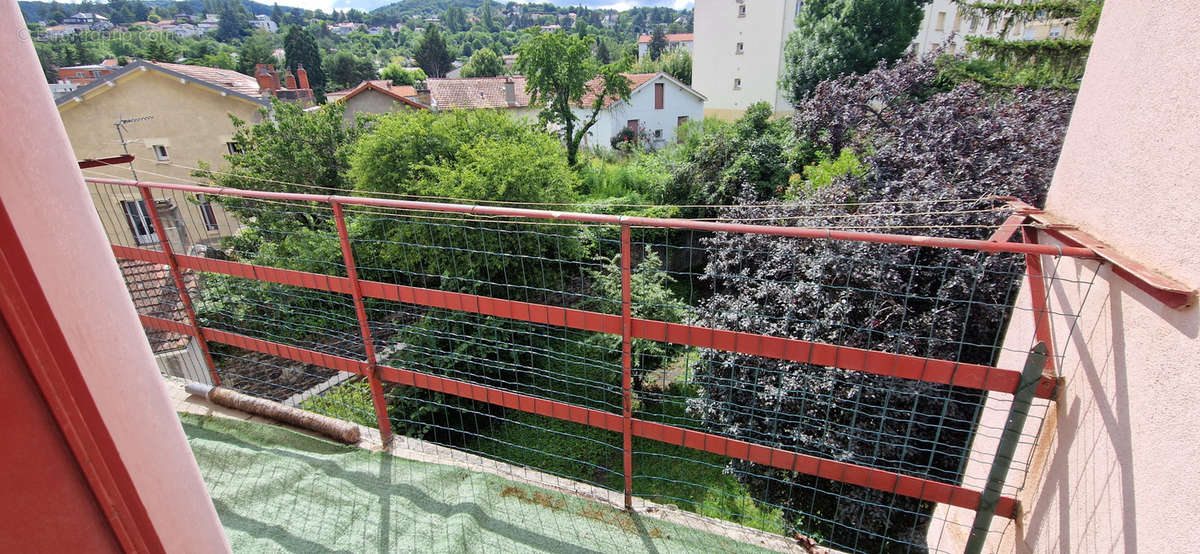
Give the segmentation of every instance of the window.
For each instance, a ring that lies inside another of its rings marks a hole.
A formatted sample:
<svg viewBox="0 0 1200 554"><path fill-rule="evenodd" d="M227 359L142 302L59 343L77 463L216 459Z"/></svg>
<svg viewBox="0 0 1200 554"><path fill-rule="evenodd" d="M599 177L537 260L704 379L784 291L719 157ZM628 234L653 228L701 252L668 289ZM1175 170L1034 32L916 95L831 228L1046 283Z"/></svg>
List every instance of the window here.
<svg viewBox="0 0 1200 554"><path fill-rule="evenodd" d="M744 4L738 6L738 17L745 17L746 15L746 7Z"/></svg>
<svg viewBox="0 0 1200 554"><path fill-rule="evenodd" d="M169 159L165 146L161 145L153 145L153 148L157 161L164 162L169 161Z"/></svg>
<svg viewBox="0 0 1200 554"><path fill-rule="evenodd" d="M962 23L961 14L956 13L954 20L953 27L953 32L957 33L961 31Z"/></svg>
<svg viewBox="0 0 1200 554"><path fill-rule="evenodd" d="M639 120L635 119L627 121L626 127L631 130L636 134L639 129Z"/></svg>
<svg viewBox="0 0 1200 554"><path fill-rule="evenodd" d="M919 55L920 53L920 48L919 43L912 43L911 47L914 55Z"/></svg>
<svg viewBox="0 0 1200 554"><path fill-rule="evenodd" d="M654 138L656 139L660 139L662 138L663 130L661 129L656 129L654 132Z"/></svg>
<svg viewBox="0 0 1200 554"><path fill-rule="evenodd" d="M1041 9L1036 12L1036 18L1039 19L1045 19L1047 16L1047 12L1045 9Z"/></svg>
<svg viewBox="0 0 1200 554"><path fill-rule="evenodd" d="M993 31L995 26L995 22L994 19L989 17L987 25L987 29L988 33Z"/></svg>
<svg viewBox="0 0 1200 554"><path fill-rule="evenodd" d="M663 83L656 83L654 87L655 101L655 109L660 110L664 108L664 101L665 87Z"/></svg>
<svg viewBox="0 0 1200 554"><path fill-rule="evenodd" d="M147 209L145 202L141 200L135 201L121 201L121 205L127 222L134 237L136 244L140 245L153 244L158 242L158 238L155 231L151 217Z"/></svg>
<svg viewBox="0 0 1200 554"><path fill-rule="evenodd" d="M1052 27L1049 32L1049 38L1059 38L1062 33L1062 27Z"/></svg>
<svg viewBox="0 0 1200 554"><path fill-rule="evenodd" d="M91 73L93 78L99 78L102 76L102 72L99 70L93 70Z"/></svg>
<svg viewBox="0 0 1200 554"><path fill-rule="evenodd" d="M1036 35L1036 29L1026 29L1023 35L1023 40L1034 40Z"/></svg>
<svg viewBox="0 0 1200 554"><path fill-rule="evenodd" d="M229 155L241 154L243 151L239 144L235 142L226 142L227 151Z"/></svg>
<svg viewBox="0 0 1200 554"><path fill-rule="evenodd" d="M935 30L938 31L945 31L946 12L938 12L937 16L937 20Z"/></svg>
<svg viewBox="0 0 1200 554"><path fill-rule="evenodd" d="M974 32L978 29L979 23L978 18L972 17L970 27L970 31Z"/></svg>
<svg viewBox="0 0 1200 554"><path fill-rule="evenodd" d="M681 126L686 123L688 122L689 118L688 116L678 116L677 119L677 126Z"/></svg>
<svg viewBox="0 0 1200 554"><path fill-rule="evenodd" d="M740 78L735 78L734 81L734 89L740 89L742 84L742 82Z"/></svg>
<svg viewBox="0 0 1200 554"><path fill-rule="evenodd" d="M738 55L742 55L744 52L744 44L743 42L739 42L737 43L736 44L736 49L735 54Z"/></svg>
<svg viewBox="0 0 1200 554"><path fill-rule="evenodd" d="M206 230L213 231L219 228L215 214L211 204L203 194L198 196L199 207L204 225Z"/></svg>
<svg viewBox="0 0 1200 554"><path fill-rule="evenodd" d="M83 72L76 72L75 76L80 78L85 77L86 74Z"/></svg>

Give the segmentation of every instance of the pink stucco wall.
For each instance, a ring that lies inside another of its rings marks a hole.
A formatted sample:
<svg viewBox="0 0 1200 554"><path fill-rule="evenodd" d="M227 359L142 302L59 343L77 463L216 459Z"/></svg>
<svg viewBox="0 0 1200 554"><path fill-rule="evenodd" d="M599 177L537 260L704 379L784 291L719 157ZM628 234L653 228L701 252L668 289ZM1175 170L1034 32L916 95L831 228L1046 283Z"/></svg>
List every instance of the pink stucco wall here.
<svg viewBox="0 0 1200 554"><path fill-rule="evenodd" d="M155 362L74 157L16 3L0 4L0 50L7 60L5 81L0 87L4 108L0 109L0 202L16 229L17 241L25 253L51 309L40 315L60 327L69 352L82 371L88 397L95 404L102 420L93 424L103 426L114 442L135 491L121 490L124 495L136 495L148 512L151 525L167 552L221 552L230 549L177 417L168 401ZM6 447L21 448L19 437L6 437Z"/></svg>
<svg viewBox="0 0 1200 554"><path fill-rule="evenodd" d="M1200 319L1197 307L1175 310L1166 307L1097 263L1066 260L1056 267L1061 279L1048 292L1055 312L1080 314L1076 324L1056 316L1053 339L1065 356L1060 371L1067 381L1058 401L1045 408L1045 419L1035 418L1030 425L1041 425L1037 451L1021 453L1034 462L1028 475L1010 474L1009 484L1022 501L1024 514L1016 522L995 524L988 552L1193 552L1200 543L1200 526L1193 524L1200 507ZM1118 250L1191 287L1200 286L1200 176L1200 60L1196 47L1200 31L1200 3L1193 0L1108 0L1046 207ZM932 528L929 543L947 551L960 550L972 514L942 508L938 515L951 523ZM1018 351L1032 343L1032 317L1015 317L1006 336L1006 348ZM967 470L976 478L986 474L986 467L977 464ZM1029 291L1023 290L1017 307L1029 309ZM1010 356L1001 367L1020 367L1020 360ZM1096 277L1093 286L1072 283Z"/></svg>

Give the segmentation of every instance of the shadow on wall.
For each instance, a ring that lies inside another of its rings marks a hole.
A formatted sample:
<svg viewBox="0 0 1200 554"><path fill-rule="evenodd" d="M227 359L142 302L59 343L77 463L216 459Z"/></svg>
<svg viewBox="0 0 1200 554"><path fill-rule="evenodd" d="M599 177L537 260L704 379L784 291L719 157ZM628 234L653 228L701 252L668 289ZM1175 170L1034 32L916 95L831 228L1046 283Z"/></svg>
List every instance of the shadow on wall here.
<svg viewBox="0 0 1200 554"><path fill-rule="evenodd" d="M1103 267L1096 279L1097 289L1106 281L1110 288L1099 302L1094 298L1085 307L1077 291L1066 290L1063 280L1054 281L1052 289L1060 313L1084 313L1069 334L1074 356L1064 356L1071 364L1059 369L1066 378L1066 395L1054 406L1055 416L1042 431L1053 435L1049 459L1043 466L1041 489L1026 518L1027 525L1018 526L1017 552L1082 552L1119 550L1138 552L1136 496L1126 332L1126 299L1131 299L1140 304L1138 311L1154 313L1185 337L1195 338L1200 327L1200 315L1195 308L1182 311L1171 310ZM1079 274L1095 270L1091 264L1077 264ZM1105 513L1120 514L1120 520L1102 517ZM1057 517L1057 530L1049 519Z"/></svg>

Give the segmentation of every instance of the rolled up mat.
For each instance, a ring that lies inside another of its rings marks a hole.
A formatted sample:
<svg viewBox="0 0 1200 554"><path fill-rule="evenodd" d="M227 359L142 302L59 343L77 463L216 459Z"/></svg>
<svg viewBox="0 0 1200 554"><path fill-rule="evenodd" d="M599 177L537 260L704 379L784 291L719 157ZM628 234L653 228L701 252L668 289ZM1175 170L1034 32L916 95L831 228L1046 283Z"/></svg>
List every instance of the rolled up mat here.
<svg viewBox="0 0 1200 554"><path fill-rule="evenodd" d="M188 383L184 389L190 394L204 397L211 402L218 405L286 423L294 426L313 431L347 444L356 444L360 438L360 428L355 424L306 411L268 400L247 395L226 388L197 383Z"/></svg>

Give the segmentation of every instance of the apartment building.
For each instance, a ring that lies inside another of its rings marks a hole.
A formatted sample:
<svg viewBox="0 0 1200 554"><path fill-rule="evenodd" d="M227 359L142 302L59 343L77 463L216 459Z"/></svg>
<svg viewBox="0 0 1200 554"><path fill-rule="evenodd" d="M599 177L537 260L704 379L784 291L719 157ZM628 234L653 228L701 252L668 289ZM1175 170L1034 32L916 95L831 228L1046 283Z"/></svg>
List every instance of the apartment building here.
<svg viewBox="0 0 1200 554"><path fill-rule="evenodd" d="M784 67L783 49L787 38L794 28L798 4L796 0L695 0L693 88L707 96L703 115L736 120L752 104L762 101L770 102L777 114L788 113L792 109L777 84Z"/></svg>
<svg viewBox="0 0 1200 554"><path fill-rule="evenodd" d="M943 45L949 53L964 53L968 36L981 36L1019 40L1067 39L1076 37L1071 20L1057 19L1048 19L1046 13L1035 13L1033 18L1028 21L1014 20L1008 27L1006 36L1001 36L1005 31L1005 21L1001 18L977 17L959 10L956 0L933 0L926 8L922 25L910 48L917 54L922 54Z"/></svg>

